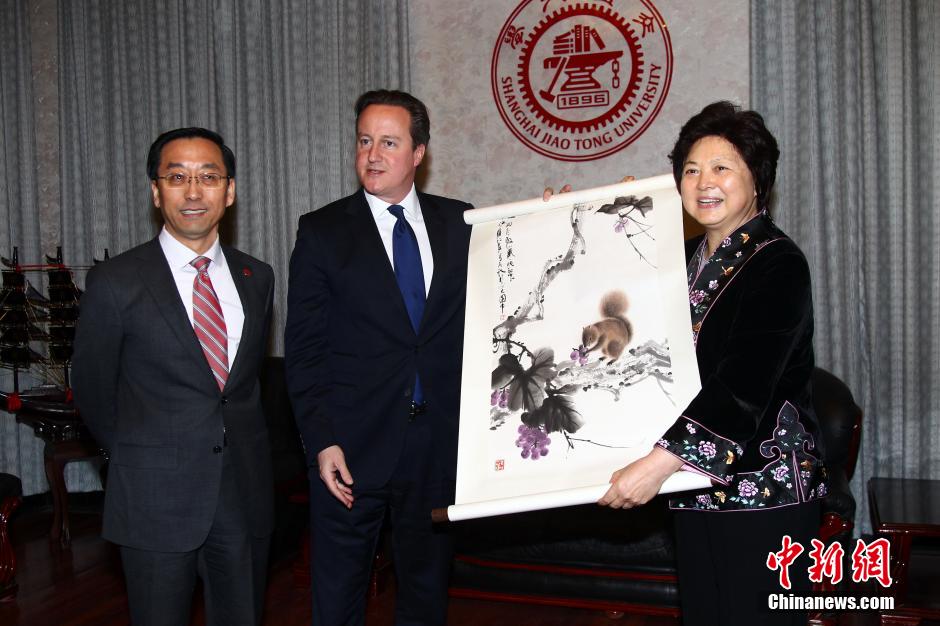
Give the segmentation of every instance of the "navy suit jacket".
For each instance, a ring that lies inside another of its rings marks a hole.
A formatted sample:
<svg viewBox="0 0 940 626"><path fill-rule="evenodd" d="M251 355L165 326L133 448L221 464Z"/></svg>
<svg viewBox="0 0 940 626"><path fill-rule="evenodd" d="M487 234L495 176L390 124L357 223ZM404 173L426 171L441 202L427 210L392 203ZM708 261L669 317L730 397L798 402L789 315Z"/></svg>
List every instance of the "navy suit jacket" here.
<svg viewBox="0 0 940 626"><path fill-rule="evenodd" d="M244 310L245 320L239 347L224 391L219 390L194 332L157 238L94 267L87 275L75 341L71 373L75 401L88 428L110 456L102 535L114 543L141 549L175 551L195 550L209 533L219 495L224 442L246 504L252 533L263 537L273 530L273 494L270 447L260 399L259 367L265 352L271 315L274 279L271 266L225 245L223 250Z"/></svg>
<svg viewBox="0 0 940 626"><path fill-rule="evenodd" d="M434 270L422 321L417 332L412 328L393 269L362 190L300 218L296 245L291 258L285 338L286 375L293 408L310 466L316 468L318 452L334 444L341 446L357 489L381 487L392 474L404 441L415 376L419 374L428 411L416 419L429 420L433 427L435 468L446 477L451 489L455 475L467 263L470 227L463 222L463 212L473 206L452 199L417 193L432 249Z"/></svg>

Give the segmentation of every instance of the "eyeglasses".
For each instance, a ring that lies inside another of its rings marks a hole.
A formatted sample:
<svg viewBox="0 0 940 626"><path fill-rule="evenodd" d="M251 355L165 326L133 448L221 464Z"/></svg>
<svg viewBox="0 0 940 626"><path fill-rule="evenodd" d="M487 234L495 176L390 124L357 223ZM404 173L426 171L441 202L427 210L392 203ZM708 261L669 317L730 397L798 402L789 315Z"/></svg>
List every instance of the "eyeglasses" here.
<svg viewBox="0 0 940 626"><path fill-rule="evenodd" d="M216 173L201 173L194 176L178 172L168 174L164 176L158 176L154 179L162 179L168 187L175 188L188 187L193 179L204 188L217 188L223 185L223 181L227 181L232 177L223 175Z"/></svg>

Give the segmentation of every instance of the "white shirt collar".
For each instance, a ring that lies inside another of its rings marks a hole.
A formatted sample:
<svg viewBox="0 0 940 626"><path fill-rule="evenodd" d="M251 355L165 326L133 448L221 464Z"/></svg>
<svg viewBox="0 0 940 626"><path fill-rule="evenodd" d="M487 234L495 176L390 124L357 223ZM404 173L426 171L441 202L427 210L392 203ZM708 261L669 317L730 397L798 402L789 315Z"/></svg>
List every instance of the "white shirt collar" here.
<svg viewBox="0 0 940 626"><path fill-rule="evenodd" d="M197 254L191 249L180 242L170 234L164 226L161 230L158 239L165 256L170 266L179 269L197 271L189 264L198 256L204 256L210 259L214 265L218 265L223 257L218 236L208 250L201 255Z"/></svg>
<svg viewBox="0 0 940 626"><path fill-rule="evenodd" d="M397 204L403 207L406 219L410 221L423 221L421 210L418 202L415 185L413 183L409 192L402 201ZM393 215L388 212L388 208L391 204L363 190L365 196L373 216L376 220L388 218L395 219Z"/></svg>

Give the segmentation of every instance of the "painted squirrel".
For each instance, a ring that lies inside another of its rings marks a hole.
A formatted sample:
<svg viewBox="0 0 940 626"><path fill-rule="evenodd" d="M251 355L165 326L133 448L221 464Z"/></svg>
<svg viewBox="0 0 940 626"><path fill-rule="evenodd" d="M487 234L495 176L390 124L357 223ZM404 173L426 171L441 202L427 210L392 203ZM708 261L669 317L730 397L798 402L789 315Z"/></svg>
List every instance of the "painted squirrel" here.
<svg viewBox="0 0 940 626"><path fill-rule="evenodd" d="M631 323L624 315L628 307L628 299L622 291L612 291L603 296L600 303L600 312L603 318L596 322L583 328L581 350L583 354L598 350L612 362L619 358L632 337L633 332Z"/></svg>

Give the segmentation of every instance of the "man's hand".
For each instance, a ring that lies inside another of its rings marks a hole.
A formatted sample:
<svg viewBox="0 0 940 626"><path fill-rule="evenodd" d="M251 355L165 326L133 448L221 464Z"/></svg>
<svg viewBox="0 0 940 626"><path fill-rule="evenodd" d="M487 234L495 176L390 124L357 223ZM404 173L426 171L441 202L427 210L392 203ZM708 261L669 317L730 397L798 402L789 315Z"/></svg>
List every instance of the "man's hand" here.
<svg viewBox="0 0 940 626"><path fill-rule="evenodd" d="M331 494L339 500L347 509L351 509L354 500L351 487L353 479L347 467L342 449L337 444L321 450L317 456L320 479L324 482Z"/></svg>
<svg viewBox="0 0 940 626"><path fill-rule="evenodd" d="M644 504L657 494L665 480L683 465L683 461L656 445L650 453L613 473L610 480L611 486L602 498L598 501L599 505L608 506L612 508L630 508Z"/></svg>
<svg viewBox="0 0 940 626"><path fill-rule="evenodd" d="M552 187L546 187L543 191L543 201L547 201L554 195L554 191ZM566 193L572 191L572 188L570 184L565 184L559 191L560 194ZM619 182L631 182L635 180L634 176L627 175Z"/></svg>
<svg viewBox="0 0 940 626"><path fill-rule="evenodd" d="M547 201L554 195L554 191L552 187L546 187L543 192L543 201ZM560 189L559 193L561 194L569 192L573 189L570 184L566 184Z"/></svg>

